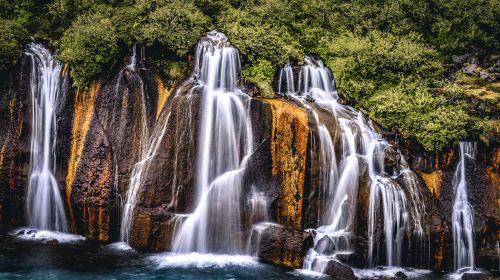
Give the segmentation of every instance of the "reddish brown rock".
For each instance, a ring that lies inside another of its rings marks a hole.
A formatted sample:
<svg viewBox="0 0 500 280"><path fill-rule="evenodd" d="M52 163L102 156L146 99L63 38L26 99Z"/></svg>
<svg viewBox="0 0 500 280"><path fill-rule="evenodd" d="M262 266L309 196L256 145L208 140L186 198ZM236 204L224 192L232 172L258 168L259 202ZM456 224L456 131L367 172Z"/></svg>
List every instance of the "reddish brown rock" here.
<svg viewBox="0 0 500 280"><path fill-rule="evenodd" d="M276 265L294 268L301 268L302 266L303 258L307 253L309 249L313 246L313 238L310 233L303 231L290 229L278 226L271 226L262 231L260 238L260 243L258 257L264 261L272 263Z"/></svg>
<svg viewBox="0 0 500 280"><path fill-rule="evenodd" d="M134 212L131 233L131 245L139 248L157 251L170 249L175 214L181 214L190 213L194 208L196 152L201 95L189 85L183 85L178 91L173 99L170 107L163 112L158 123L157 129L164 129L159 148L157 152L150 161L145 171L143 183L139 191L136 211ZM151 221L144 225L144 221L140 221L144 216Z"/></svg>

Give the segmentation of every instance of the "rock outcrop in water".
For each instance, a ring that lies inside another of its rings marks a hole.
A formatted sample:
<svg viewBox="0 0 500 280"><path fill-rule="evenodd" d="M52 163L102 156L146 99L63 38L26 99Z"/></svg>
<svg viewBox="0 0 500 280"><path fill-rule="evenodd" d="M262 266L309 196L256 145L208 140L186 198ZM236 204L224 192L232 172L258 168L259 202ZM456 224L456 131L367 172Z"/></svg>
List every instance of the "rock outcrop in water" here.
<svg viewBox="0 0 500 280"><path fill-rule="evenodd" d="M134 69L123 68L114 75L102 75L86 91L72 89L67 66L61 72L63 79L57 113L56 169L55 175L64 197L70 231L84 235L89 239L107 242L119 240L124 205L136 164L145 160L131 216L127 240L132 247L146 251L171 251L175 235L187 217L197 206L197 167L202 118L203 90L189 78L174 89L166 89L160 78L147 70L145 59L141 51ZM288 267L302 268L305 255L313 246L316 232L305 230L319 227L325 208L323 189L324 170L320 164L321 132L338 138L341 129L330 112L321 109L312 96L303 103L286 97L268 99L257 96L248 99L248 116L251 124L253 148L242 176L240 229L232 236L241 243L260 248L255 253L264 261ZM415 177L403 178L403 173L391 179L401 187L401 193L410 198L417 190L421 204L425 207L421 223L426 226L424 244L411 234L402 236L401 264L443 270L452 270L452 241L453 175L458 159L458 151L453 150L431 155L408 143L402 143L401 149L410 166L416 173ZM10 224L24 223L25 191L28 181L30 115L29 102L31 61L24 58L0 95L0 111L4 117L0 122L0 222ZM500 195L500 148L478 145L480 157L466 168L470 204L474 210L476 265L489 268L498 266L497 242L500 235L500 213L498 202ZM362 267L366 266L369 253L369 216L371 187L367 163L360 159L354 226L350 238L355 254L340 254L337 259L345 263ZM382 167L388 175L399 174L403 159L397 151L396 142L386 136L388 144ZM148 144L158 147L144 157L141 147L144 126L149 130ZM374 218L373 237L383 238L383 217L379 215ZM253 225L270 221L277 225L264 225L258 237L249 238ZM261 207L264 214L253 215L253 207ZM339 157L341 150L340 145L334 145L334 154ZM328 241L322 251L334 251ZM380 249L379 259L386 258L385 250ZM408 212L413 216L413 206L408 204ZM298 75L296 70L282 75ZM256 196L263 201L254 205ZM318 118L323 123L322 129L317 123ZM289 88L281 92L296 90Z"/></svg>

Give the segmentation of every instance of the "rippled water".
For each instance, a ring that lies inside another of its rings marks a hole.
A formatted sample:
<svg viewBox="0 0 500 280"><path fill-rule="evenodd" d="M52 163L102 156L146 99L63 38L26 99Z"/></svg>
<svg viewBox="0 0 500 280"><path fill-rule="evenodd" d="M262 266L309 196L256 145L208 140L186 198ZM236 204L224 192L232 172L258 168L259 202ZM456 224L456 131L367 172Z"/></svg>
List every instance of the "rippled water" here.
<svg viewBox="0 0 500 280"><path fill-rule="evenodd" d="M312 279L308 276L301 275L291 271L265 264L258 263L256 259L247 256L237 257L192 254L186 255L158 254L146 254L138 253L121 244L102 245L76 238L72 241L50 245L43 241L29 241L26 236L10 236L6 230L1 230L0 237L0 279L121 279L187 279Z"/></svg>
<svg viewBox="0 0 500 280"><path fill-rule="evenodd" d="M116 243L105 245L83 240L80 236L64 234L57 234L43 231L36 234L27 234L26 229L8 230L0 228L0 279L65 279L84 280L115 279L119 280L132 279L136 280L165 279L264 279L330 279L324 276L310 271L298 270L289 270L258 262L256 258L245 256L214 255L193 253L181 255L168 253L149 254L139 253L131 249L124 243ZM412 269L390 268L376 268L369 270L363 270L355 269L356 276L363 279L388 279L399 271L403 271L411 279L440 279L429 271ZM51 245L47 240L59 239L60 243ZM17 235L20 230L24 230L25 234Z"/></svg>

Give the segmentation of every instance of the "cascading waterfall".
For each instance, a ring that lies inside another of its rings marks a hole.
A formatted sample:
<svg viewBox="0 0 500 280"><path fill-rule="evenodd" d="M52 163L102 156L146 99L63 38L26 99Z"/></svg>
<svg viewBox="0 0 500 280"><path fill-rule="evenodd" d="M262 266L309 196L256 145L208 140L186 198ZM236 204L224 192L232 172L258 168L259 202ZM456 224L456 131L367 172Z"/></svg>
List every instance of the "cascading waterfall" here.
<svg viewBox="0 0 500 280"><path fill-rule="evenodd" d="M238 81L240 69L239 53L229 42L227 37L223 33L212 31L198 43L196 54L196 63L192 79L200 84L203 96L200 139L198 145L197 180L197 206L193 213L189 214L175 235L173 246L173 251L179 253L186 253L190 252L207 253L239 254L244 253L245 249L244 243L240 235L241 229L241 208L243 181L243 174L246 167L246 162L253 149L251 125L248 110L249 97L238 88Z"/></svg>
<svg viewBox="0 0 500 280"><path fill-rule="evenodd" d="M64 205L57 182L54 176L54 172L56 164L55 152L56 138L56 115L57 99L59 94L62 65L50 52L40 44L33 43L29 47L28 55L31 56L32 62L31 89L31 115L32 113L30 171L27 198L27 211L30 226L42 230L67 231L67 223Z"/></svg>
<svg viewBox="0 0 500 280"><path fill-rule="evenodd" d="M256 191L254 186L252 186L251 196L248 200L249 221L248 224L252 224L252 228L249 236L247 241L246 250L247 253L257 257L260 249L260 243L262 232L268 227L272 225L278 225L269 222L269 207L267 199L264 193Z"/></svg>
<svg viewBox="0 0 500 280"><path fill-rule="evenodd" d="M282 94L284 93L288 94L291 93L295 93L295 86L293 82L288 82L294 80L293 73L293 69L290 63L287 63L280 71L278 87L278 93ZM283 91L282 84L283 81L285 81L286 91Z"/></svg>
<svg viewBox="0 0 500 280"><path fill-rule="evenodd" d="M135 206L138 193L145 173L149 165L150 160L156 153L166 128L168 117L163 122L159 122L151 138L148 125L147 100L142 79L139 79L141 102L140 101L141 111L141 131L139 139L139 148L140 160L134 166L132 171L126 196L126 200L123 206L123 210L120 231L120 241L128 243L129 241L132 216ZM124 71L129 70L135 72L137 65L137 44L133 44L133 52L129 63L120 73L117 81L116 90L118 93L118 88Z"/></svg>
<svg viewBox="0 0 500 280"><path fill-rule="evenodd" d="M373 124L364 117L362 113L352 108L338 103L338 95L335 89L335 83L329 69L323 65L322 61L306 56L305 63L300 69L297 93L295 91L292 68L288 63L280 73L279 92L285 84L289 96L293 97L307 108L313 109L305 103L306 97L311 97L318 106L328 110L335 116L339 132L333 139L326 127L316 115L320 145L320 173L322 177L321 188L323 193L324 209L314 242L315 246L309 252L304 261L304 269L323 272L328 261L335 259L336 254L350 254L353 250L351 240L354 235L357 200L360 172L360 163L365 162L368 168L368 173L370 180L369 233L370 244L369 263L373 262L375 238L375 224L379 210L383 214L386 262L389 265L400 265L404 233L409 230L409 214L407 198L401 187L394 178L385 173L384 166L385 152L389 145L374 128ZM337 144L342 148L338 158L335 153L335 148ZM413 217L420 227L420 212ZM402 166L400 170L415 175L410 170ZM403 181L412 179L412 175L403 175Z"/></svg>
<svg viewBox="0 0 500 280"><path fill-rule="evenodd" d="M452 215L452 227L454 250L454 267L456 271L474 269L474 227L473 210L468 200L467 191L466 166L467 158L474 160L476 152L476 144L471 142L460 142L460 160L458 164L454 175L453 182L455 197Z"/></svg>

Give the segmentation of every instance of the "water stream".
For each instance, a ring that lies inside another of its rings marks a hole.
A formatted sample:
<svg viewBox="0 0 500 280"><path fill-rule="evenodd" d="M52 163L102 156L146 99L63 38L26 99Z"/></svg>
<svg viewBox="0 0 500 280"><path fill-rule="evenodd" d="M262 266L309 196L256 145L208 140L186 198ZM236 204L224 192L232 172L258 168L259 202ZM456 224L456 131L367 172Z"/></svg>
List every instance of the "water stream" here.
<svg viewBox="0 0 500 280"><path fill-rule="evenodd" d="M241 235L241 227L243 175L248 157L253 150L251 125L248 112L250 99L238 86L240 63L238 50L231 45L224 34L216 31L211 31L198 44L196 54L196 64L192 78L194 82L198 82L203 94L200 134L198 146L197 169L197 182L196 187L197 197L196 208L193 213L189 214L176 234L173 243L173 251L177 253L195 252L200 253L245 254L245 243Z"/></svg>
<svg viewBox="0 0 500 280"><path fill-rule="evenodd" d="M27 215L30 226L40 230L67 231L67 223L64 204L57 181L54 176L56 164L55 152L57 127L56 118L56 112L58 97L60 89L62 64L41 44L31 43L27 54L32 58L31 90L31 148L29 182L27 194Z"/></svg>
<svg viewBox="0 0 500 280"><path fill-rule="evenodd" d="M131 175L125 201L122 208L123 210L120 231L120 241L128 243L129 241L132 216L135 206L138 193L145 173L149 165L149 161L156 153L160 142L166 128L167 119L164 124L162 121L159 126L155 127L152 137L150 136L147 105L147 97L144 88L144 84L142 80L139 76L139 87L141 99L140 101L141 111L141 127L139 141L139 150L140 160L134 166ZM126 70L135 72L137 68L137 44L134 43L132 55L130 59L130 63L121 71L117 80L116 91L118 92L120 82L124 71ZM116 182L118 182L118 178L116 178Z"/></svg>
<svg viewBox="0 0 500 280"><path fill-rule="evenodd" d="M298 83L296 87L292 68L288 63L280 72L279 91L292 97L305 107L313 111L316 117L320 148L319 162L320 166L322 196L324 201L324 210L320 218L320 222L314 242L315 246L309 252L304 261L304 269L323 272L328 262L335 259L338 254L347 255L354 252L352 240L355 236L355 231L359 178L368 171L370 191L368 222L369 253L368 262L369 266L380 263L392 266L401 265L404 234L409 230L409 215L417 225L413 228L421 228L421 214L418 210L410 214L408 203L413 203L413 196L408 198L402 188L395 180L397 176L402 175L404 181L415 186L414 174L402 164L398 167L401 173L387 174L384 168L385 151L391 146L377 131L372 123L358 110L338 103L338 95L335 89L335 82L330 71L320 60L306 56L304 65L300 67ZM307 102L312 100L320 108L330 112L336 118L337 133L331 133L319 117L316 108ZM383 222L382 233L385 259L377 259L378 253L374 246L382 244L376 241L377 227L376 222L380 214ZM365 164L367 171L361 168ZM415 187L415 193L420 191ZM341 151L337 156L336 151Z"/></svg>
<svg viewBox="0 0 500 280"><path fill-rule="evenodd" d="M466 166L468 160L475 160L476 150L476 144L471 142L462 142L459 144L460 152L460 160L458 164L454 175L453 182L455 197L452 215L452 227L454 250L454 267L456 271L461 271L474 269L474 227L473 210L468 200L467 191Z"/></svg>

